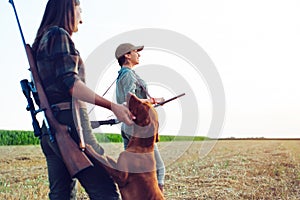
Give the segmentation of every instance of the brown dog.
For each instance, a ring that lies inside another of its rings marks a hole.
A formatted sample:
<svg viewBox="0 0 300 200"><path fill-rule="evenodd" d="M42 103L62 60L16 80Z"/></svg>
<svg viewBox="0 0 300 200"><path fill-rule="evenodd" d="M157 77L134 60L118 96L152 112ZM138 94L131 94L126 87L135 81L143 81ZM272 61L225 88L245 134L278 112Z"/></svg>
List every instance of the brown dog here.
<svg viewBox="0 0 300 200"><path fill-rule="evenodd" d="M143 102L134 95L130 94L127 97L127 104L132 114L136 117L135 121L133 134L128 144L126 151L121 152L117 161L117 162L110 157L97 154L90 146L87 146L86 152L90 157L94 158L94 161L104 167L116 182L118 184L123 200L163 200L164 198L162 193L158 186L156 171L156 167L154 155L154 144L158 139L158 119L156 111L150 103Z"/></svg>

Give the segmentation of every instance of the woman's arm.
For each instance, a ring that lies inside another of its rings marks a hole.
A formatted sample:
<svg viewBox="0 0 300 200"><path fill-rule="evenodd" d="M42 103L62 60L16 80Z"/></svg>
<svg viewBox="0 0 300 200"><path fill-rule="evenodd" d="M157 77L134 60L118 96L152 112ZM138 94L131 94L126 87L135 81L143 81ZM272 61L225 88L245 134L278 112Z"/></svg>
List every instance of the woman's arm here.
<svg viewBox="0 0 300 200"><path fill-rule="evenodd" d="M100 96L93 91L85 85L82 81L78 80L74 83L74 85L70 90L70 94L74 97L82 101L106 108L110 110L115 114L118 119L119 120L129 125L133 124L132 118L133 119L135 118L128 109L128 108L123 105L117 104L114 103Z"/></svg>

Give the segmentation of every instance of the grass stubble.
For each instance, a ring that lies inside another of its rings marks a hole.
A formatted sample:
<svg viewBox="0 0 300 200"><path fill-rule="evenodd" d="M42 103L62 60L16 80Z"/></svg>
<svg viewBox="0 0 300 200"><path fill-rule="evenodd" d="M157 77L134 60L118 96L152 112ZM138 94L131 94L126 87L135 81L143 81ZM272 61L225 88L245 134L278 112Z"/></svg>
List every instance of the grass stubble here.
<svg viewBox="0 0 300 200"><path fill-rule="evenodd" d="M283 199L295 200L300 198L300 140L226 140L224 141L218 141L212 150L205 156L200 156L200 149L204 142L194 142L186 149L187 145L183 142L173 142L175 146L168 148L162 148L166 143L161 142L159 144L163 158L167 164L166 169L165 192L166 199L174 200L215 199L226 199L230 200L235 199L264 199L268 200ZM40 146L0 146L0 199L16 199L21 200L44 199L48 199L48 188L47 169L45 159L42 153ZM122 149L122 144L114 144L113 148L107 144L103 144L107 154L116 158ZM84 190L79 184L78 199L88 199ZM172 162L173 157L172 154L175 150L180 152L181 147L183 149L180 157Z"/></svg>

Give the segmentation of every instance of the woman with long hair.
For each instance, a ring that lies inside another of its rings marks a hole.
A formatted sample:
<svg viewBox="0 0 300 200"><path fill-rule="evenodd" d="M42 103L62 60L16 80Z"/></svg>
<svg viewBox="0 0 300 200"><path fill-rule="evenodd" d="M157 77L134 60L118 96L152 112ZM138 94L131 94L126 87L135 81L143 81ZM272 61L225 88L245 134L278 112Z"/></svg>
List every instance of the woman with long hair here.
<svg viewBox="0 0 300 200"><path fill-rule="evenodd" d="M113 103L99 96L85 85L85 71L82 59L71 38L72 34L78 31L78 25L82 23L80 3L79 0L49 0L46 7L42 20L32 47L38 70L39 75L50 105L54 108L53 112L59 123L67 125L71 128L70 135L79 144L79 139L72 113L72 99L75 98L79 100L81 125L83 130L85 142L91 145L99 154L103 154L103 150L96 140L92 132L85 103L86 102L112 110L118 119L130 125L132 121L133 116L125 106ZM107 200L112 199L121 199L116 185L104 169L96 166L88 168L78 173L75 179L72 179L63 161L60 153L57 144L50 141L47 131L43 131L41 138L41 146L47 162L49 183L50 190L49 195L50 199L76 199L76 179L79 180L91 199L103 199Z"/></svg>

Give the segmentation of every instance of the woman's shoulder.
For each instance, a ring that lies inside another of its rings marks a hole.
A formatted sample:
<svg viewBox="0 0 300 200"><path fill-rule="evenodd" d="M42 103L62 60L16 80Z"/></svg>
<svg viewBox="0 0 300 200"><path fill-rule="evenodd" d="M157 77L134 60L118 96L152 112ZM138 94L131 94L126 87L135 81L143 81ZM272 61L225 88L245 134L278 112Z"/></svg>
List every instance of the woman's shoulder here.
<svg viewBox="0 0 300 200"><path fill-rule="evenodd" d="M134 73L132 69L126 67L122 67L118 72L118 80L123 79L126 77L126 78L131 77L135 74Z"/></svg>
<svg viewBox="0 0 300 200"><path fill-rule="evenodd" d="M64 29L60 27L56 26L53 26L47 29L49 30L46 31L46 35L51 36L67 35L69 38L69 33Z"/></svg>
<svg viewBox="0 0 300 200"><path fill-rule="evenodd" d="M69 34L66 30L62 28L57 26L52 26L54 27L50 27L44 35L43 39L46 43L47 42L52 45L54 44L58 44L59 47L60 45L61 44L68 44L68 46L74 46L75 49L75 46Z"/></svg>
<svg viewBox="0 0 300 200"><path fill-rule="evenodd" d="M40 41L38 49L41 51L45 51L48 52L47 55L51 55L56 56L57 54L61 55L62 54L66 54L70 53L75 54L79 54L77 50L76 51L75 46L71 38L66 30L57 26L55 26L48 28L48 29L44 34Z"/></svg>

